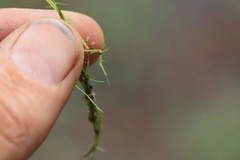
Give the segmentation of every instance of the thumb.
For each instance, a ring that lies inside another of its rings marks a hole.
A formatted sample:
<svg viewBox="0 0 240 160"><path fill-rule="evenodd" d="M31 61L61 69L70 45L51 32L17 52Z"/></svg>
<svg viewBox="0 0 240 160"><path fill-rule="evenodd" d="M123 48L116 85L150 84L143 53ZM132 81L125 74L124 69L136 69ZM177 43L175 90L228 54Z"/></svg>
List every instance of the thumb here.
<svg viewBox="0 0 240 160"><path fill-rule="evenodd" d="M78 78L82 68L83 60L83 47L77 32L64 22L53 19L44 18L36 20L17 29L0 43L0 159L27 159L33 153L46 137L70 95Z"/></svg>

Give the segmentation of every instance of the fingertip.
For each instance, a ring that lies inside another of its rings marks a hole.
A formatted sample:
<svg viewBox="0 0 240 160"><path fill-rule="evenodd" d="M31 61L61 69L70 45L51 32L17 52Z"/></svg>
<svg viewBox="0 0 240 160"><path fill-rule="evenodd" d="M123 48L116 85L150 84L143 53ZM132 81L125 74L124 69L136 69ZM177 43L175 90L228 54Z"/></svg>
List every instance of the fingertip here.
<svg viewBox="0 0 240 160"><path fill-rule="evenodd" d="M86 15L79 13L72 15L72 12L65 11L66 15L69 15L70 19L72 23L75 27L78 32L79 32L83 39L87 44L90 50L91 49L103 49L105 43L104 42L104 36L103 31L98 23L92 18ZM85 67L90 66L96 62L99 57L99 54L97 53L91 53L90 55L86 53L85 52L84 61L84 68L87 68ZM74 18L71 17L75 16L74 17ZM83 23L84 25L84 26L82 25Z"/></svg>

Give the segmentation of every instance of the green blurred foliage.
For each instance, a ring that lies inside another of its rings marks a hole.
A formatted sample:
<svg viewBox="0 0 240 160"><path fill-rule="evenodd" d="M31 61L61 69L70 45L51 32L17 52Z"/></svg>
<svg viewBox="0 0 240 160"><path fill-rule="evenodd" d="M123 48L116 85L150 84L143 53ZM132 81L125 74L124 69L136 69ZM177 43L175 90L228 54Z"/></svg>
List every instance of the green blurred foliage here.
<svg viewBox="0 0 240 160"><path fill-rule="evenodd" d="M126 159L131 160L194 160L239 160L240 138L239 134L240 128L239 122L240 118L240 102L239 98L240 88L239 82L240 78L240 53L240 1L233 0L225 1L214 0L210 1L206 0L199 1L195 0L140 0L136 1L130 0L105 0L71 1L64 0L60 1L69 5L60 7L64 9L83 13L89 15L97 21L104 31L106 44L110 49L104 56L106 61L105 66L111 82L111 88L104 84L93 83L97 96L97 101L105 112L103 119L103 129L101 141L101 145L107 152L97 154L99 160L111 159L118 160ZM75 90L73 94L48 137L38 151L32 156L31 160L50 159L77 159L90 148L93 138L93 132L90 124L87 120L87 109L81 102L82 94ZM12 7L44 9L47 4L44 0L27 1L1 0L0 4L1 8L8 8ZM100 69L96 64L89 70L93 79L104 79Z"/></svg>

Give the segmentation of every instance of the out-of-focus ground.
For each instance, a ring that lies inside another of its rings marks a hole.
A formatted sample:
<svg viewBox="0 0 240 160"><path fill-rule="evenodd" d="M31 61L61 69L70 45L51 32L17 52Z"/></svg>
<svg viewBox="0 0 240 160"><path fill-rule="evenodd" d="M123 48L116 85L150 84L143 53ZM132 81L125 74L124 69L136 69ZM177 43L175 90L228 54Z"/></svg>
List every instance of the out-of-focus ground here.
<svg viewBox="0 0 240 160"><path fill-rule="evenodd" d="M105 149L105 153L97 152L97 160L227 160L240 160L240 136L240 1L236 0L140 0L136 1L130 0L90 0L86 1L80 0L61 0L68 6L60 6L64 9L84 13L94 18L101 26L105 34L106 44L110 49L104 56L106 69L111 83L111 88L105 84L94 83L94 87L97 94L97 102L105 112L102 118L102 124L101 147ZM80 102L82 94L75 89L73 94L45 142L29 160L55 159L57 160L78 159L91 147L93 140L93 133L91 124L87 120L87 107ZM48 4L43 0L28 1L24 0L0 0L0 7L40 8L44 8ZM90 70L93 79L105 79L96 63Z"/></svg>

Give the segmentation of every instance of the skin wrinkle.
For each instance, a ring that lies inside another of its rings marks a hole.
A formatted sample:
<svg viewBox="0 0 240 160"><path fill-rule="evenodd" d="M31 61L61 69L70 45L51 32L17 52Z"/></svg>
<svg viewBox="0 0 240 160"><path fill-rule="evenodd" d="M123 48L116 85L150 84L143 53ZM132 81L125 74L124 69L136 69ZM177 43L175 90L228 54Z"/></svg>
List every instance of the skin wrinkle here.
<svg viewBox="0 0 240 160"><path fill-rule="evenodd" d="M1 117L6 119L7 124L6 125L5 123L6 127L2 127L1 126L0 131L10 143L18 147L23 143L21 142L27 142L25 141L29 139L26 136L29 129L28 124L26 121L24 122L19 119L21 113L19 113L24 111L17 107L13 106L16 105L21 106L21 104L16 104L15 105L13 101L0 101L1 109ZM2 98L1 99L11 98L12 99L20 99L16 102L20 102L21 96L14 94L14 97L10 97L7 95L12 95L8 92L22 93L24 92L22 88L21 90L23 91L17 91L15 87L10 84L17 84L15 83L9 83L13 81L15 82L17 80L13 77L11 76L7 76L1 77L4 75L8 75L6 74L1 74L0 84L1 92L5 94L1 94ZM7 79L7 81L5 80L1 80L3 79ZM10 131L12 130L16 131L14 132ZM24 95L26 94L21 94ZM15 108L16 110L13 109Z"/></svg>
<svg viewBox="0 0 240 160"><path fill-rule="evenodd" d="M6 130L13 126L12 123L10 125L6 125L6 127L1 127L0 130L0 135L2 135L2 139L6 140L8 144L10 144L12 146L17 146L10 134L6 132ZM6 105L4 104L1 102L0 101L1 115L3 115L8 116L3 118L10 120L8 119L14 119L13 116L10 115L12 115L9 110L10 109L6 109L6 107L3 108L2 106Z"/></svg>

